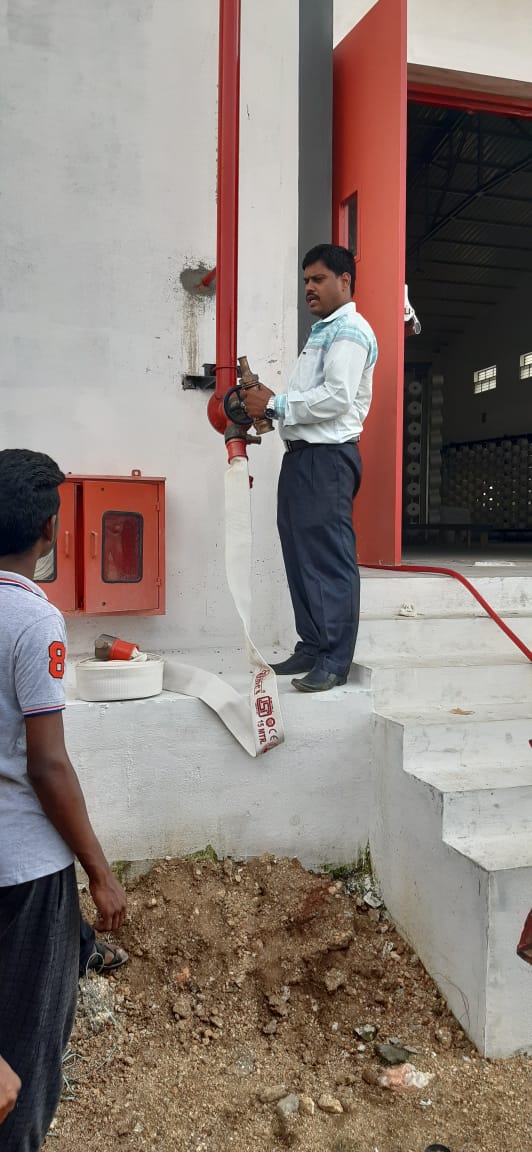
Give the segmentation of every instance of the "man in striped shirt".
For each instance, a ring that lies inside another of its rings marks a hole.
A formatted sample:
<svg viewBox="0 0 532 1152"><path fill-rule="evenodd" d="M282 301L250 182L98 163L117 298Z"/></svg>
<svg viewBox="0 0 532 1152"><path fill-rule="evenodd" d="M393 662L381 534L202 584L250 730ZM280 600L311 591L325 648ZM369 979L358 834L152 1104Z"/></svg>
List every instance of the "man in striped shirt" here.
<svg viewBox="0 0 532 1152"><path fill-rule="evenodd" d="M358 631L360 587L351 509L361 481L361 462L358 444L371 401L373 371L378 356L375 334L352 300L355 278L354 256L348 249L324 243L308 251L303 261L306 301L315 322L284 394L276 395L262 384L244 393L249 417L266 415L278 421L280 434L286 446L278 488L278 526L299 641L292 656L273 667L278 675L305 674L291 681L296 689L306 692L325 691L345 683L351 666Z"/></svg>

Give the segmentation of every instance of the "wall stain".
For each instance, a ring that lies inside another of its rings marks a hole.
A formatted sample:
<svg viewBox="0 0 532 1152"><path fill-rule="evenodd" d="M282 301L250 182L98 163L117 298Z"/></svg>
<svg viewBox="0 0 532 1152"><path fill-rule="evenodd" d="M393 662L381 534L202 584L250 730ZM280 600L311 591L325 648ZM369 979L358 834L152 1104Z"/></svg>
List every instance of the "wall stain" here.
<svg viewBox="0 0 532 1152"><path fill-rule="evenodd" d="M204 316L209 300L215 296L216 286L215 280L205 287L199 287L201 280L211 269L205 264L200 264L194 267L185 267L180 274L180 283L184 290L183 303L183 359L186 373L192 375L200 375L199 320Z"/></svg>

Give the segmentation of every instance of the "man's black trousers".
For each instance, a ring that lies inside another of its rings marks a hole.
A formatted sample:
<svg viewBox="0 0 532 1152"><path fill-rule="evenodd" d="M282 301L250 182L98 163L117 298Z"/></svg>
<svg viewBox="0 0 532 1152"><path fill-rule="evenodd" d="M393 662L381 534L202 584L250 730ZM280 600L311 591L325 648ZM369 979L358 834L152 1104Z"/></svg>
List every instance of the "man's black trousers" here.
<svg viewBox="0 0 532 1152"><path fill-rule="evenodd" d="M278 527L299 640L297 649L316 657L316 667L320 672L347 676L352 662L359 623L360 583L356 555L356 544L352 521L353 500L359 489L362 471L358 444L350 443L307 445L301 449L286 452L283 459L278 490Z"/></svg>

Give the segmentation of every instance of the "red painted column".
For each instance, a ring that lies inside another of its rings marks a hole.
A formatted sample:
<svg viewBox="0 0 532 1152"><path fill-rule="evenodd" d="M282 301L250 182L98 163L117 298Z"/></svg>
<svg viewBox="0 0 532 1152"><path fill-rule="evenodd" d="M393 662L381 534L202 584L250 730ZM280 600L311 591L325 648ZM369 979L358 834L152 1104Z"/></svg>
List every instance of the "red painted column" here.
<svg viewBox="0 0 532 1152"><path fill-rule="evenodd" d="M356 304L375 330L380 352L375 371L372 403L361 441L363 479L354 512L359 558L363 564L399 564L401 556L402 449L403 417L405 233L406 211L406 89L407 81L406 0L379 0L334 50L333 236L341 243L346 243L346 204L356 193L358 210Z"/></svg>

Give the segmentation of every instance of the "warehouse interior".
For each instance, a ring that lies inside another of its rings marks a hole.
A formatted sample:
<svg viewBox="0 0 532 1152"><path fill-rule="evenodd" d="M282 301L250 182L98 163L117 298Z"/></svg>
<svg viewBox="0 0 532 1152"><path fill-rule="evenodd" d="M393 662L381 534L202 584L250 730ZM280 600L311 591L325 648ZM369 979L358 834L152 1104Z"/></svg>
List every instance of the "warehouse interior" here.
<svg viewBox="0 0 532 1152"><path fill-rule="evenodd" d="M409 297L422 326L420 334L405 340L405 401L403 507L403 540L404 546L513 554L532 559L532 116L498 114L410 101L408 107L406 270Z"/></svg>

